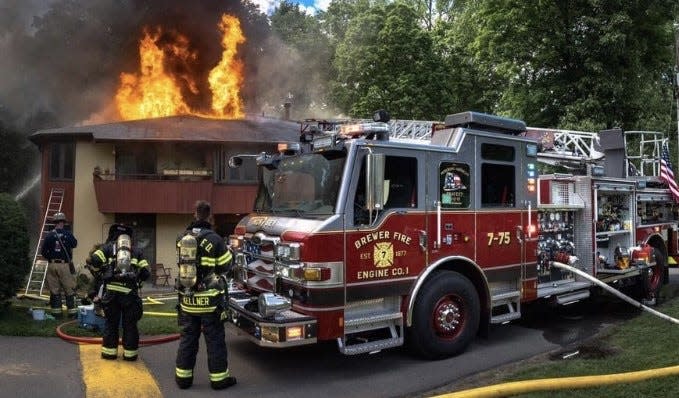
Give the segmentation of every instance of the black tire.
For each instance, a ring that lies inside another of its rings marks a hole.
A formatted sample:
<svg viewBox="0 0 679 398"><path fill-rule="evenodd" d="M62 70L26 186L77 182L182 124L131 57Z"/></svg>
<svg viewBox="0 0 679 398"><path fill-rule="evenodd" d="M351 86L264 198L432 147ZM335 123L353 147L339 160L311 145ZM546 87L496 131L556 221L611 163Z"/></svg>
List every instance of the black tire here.
<svg viewBox="0 0 679 398"><path fill-rule="evenodd" d="M667 266L667 260L660 250L656 248L654 250L655 266L646 269L642 279L644 295L646 299L657 299L659 296L659 292L663 284L664 277Z"/></svg>
<svg viewBox="0 0 679 398"><path fill-rule="evenodd" d="M478 293L469 279L458 273L450 271L442 271L431 276L429 280L423 285L413 307L413 324L408 330L407 341L411 350L417 355L429 359L440 359L456 355L464 351L476 336L479 327L480 317L480 302Z"/></svg>

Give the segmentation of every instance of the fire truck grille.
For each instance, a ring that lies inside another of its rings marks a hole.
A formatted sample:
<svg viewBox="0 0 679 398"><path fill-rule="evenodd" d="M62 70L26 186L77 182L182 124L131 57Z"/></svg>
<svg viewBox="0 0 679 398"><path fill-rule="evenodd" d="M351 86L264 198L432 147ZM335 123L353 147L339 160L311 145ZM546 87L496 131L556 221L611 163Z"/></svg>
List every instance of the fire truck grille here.
<svg viewBox="0 0 679 398"><path fill-rule="evenodd" d="M249 241L245 241L245 248L244 253L245 251L248 261L248 263L254 260L254 257L257 256L261 255L261 245L257 245Z"/></svg>
<svg viewBox="0 0 679 398"><path fill-rule="evenodd" d="M273 281L275 269L274 266L274 246L271 242L265 241L260 244L258 244L247 238L244 243L243 254L245 255L246 265L245 275L247 275L247 284L263 290L271 290L273 287Z"/></svg>

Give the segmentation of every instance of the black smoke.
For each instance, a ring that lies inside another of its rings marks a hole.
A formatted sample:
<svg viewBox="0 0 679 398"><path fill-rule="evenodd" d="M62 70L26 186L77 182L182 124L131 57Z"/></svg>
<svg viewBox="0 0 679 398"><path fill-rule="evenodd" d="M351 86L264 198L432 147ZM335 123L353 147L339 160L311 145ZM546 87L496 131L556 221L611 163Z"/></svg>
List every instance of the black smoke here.
<svg viewBox="0 0 679 398"><path fill-rule="evenodd" d="M138 45L145 29L161 29L164 33L160 43L172 40L179 34L185 36L198 56L193 63L170 62L165 66L177 72L193 74L199 84L199 95L183 86L183 91L191 106L198 108L209 108L207 74L221 57L220 33L216 26L224 13L239 17L247 41L240 50L246 69L246 80L243 95L248 109L258 109L257 92L261 90L257 72L261 58L266 56L270 33L267 17L249 1L221 0L186 1L182 0L0 0L0 77L0 116L5 124L27 132L48 127L56 127L80 123L99 113L108 118L112 113L105 111L111 108L121 72L134 73L139 69Z"/></svg>
<svg viewBox="0 0 679 398"><path fill-rule="evenodd" d="M267 57L273 52L269 21L256 6L245 0L0 0L0 142L0 192L8 192L20 199L27 213L35 216L31 224L36 224L41 213L37 185L26 189L39 173L40 164L38 148L26 138L41 129L88 123L102 123L116 120L114 98L122 73L137 73L139 68L139 42L145 29L161 29L165 34L161 41L169 41L179 34L187 38L192 50L199 55L193 63L170 62L167 67L177 72L193 74L199 84L197 95L186 87L182 88L189 105L196 108L209 109L207 73L221 58L221 34L217 27L222 15L226 13L238 17L247 40L239 50L245 69L246 79L242 93L247 112L258 112L263 95L273 84L261 72L260 63L268 64Z"/></svg>

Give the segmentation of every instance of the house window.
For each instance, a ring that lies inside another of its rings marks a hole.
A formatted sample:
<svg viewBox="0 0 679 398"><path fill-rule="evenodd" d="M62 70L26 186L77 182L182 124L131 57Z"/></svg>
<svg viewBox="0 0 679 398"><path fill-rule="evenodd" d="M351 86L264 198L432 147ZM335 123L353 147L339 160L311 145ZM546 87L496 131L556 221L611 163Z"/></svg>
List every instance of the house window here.
<svg viewBox="0 0 679 398"><path fill-rule="evenodd" d="M64 142L60 143L56 142L51 144L50 157L50 162L49 175L51 180L73 180L74 176L75 146L75 142Z"/></svg>
<svg viewBox="0 0 679 398"><path fill-rule="evenodd" d="M124 146L120 145L116 146L116 165L115 167L118 178L139 178L152 177L156 172L156 153L155 148L149 145L142 145L134 144Z"/></svg>

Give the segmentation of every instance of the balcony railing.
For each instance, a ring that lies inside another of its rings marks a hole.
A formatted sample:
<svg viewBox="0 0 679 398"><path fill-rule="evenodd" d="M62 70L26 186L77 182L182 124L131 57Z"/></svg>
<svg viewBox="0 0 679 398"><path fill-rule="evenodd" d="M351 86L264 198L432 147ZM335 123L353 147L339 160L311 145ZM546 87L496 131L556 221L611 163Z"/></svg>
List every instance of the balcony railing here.
<svg viewBox="0 0 679 398"><path fill-rule="evenodd" d="M192 181L211 180L213 175L212 170L200 169L164 169L159 173L149 174L137 173L133 174L127 173L94 172L93 174L96 180L98 178L104 180L173 180Z"/></svg>
<svg viewBox="0 0 679 398"><path fill-rule="evenodd" d="M193 213L196 200L206 200L211 202L214 214L245 213L251 211L255 198L257 189L256 185L230 185L213 182L211 172L207 170L193 170L190 175L187 170L171 170L176 172L164 172L160 174L108 174L102 173L93 175L93 182L99 211L103 213L146 213L189 214Z"/></svg>

